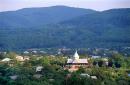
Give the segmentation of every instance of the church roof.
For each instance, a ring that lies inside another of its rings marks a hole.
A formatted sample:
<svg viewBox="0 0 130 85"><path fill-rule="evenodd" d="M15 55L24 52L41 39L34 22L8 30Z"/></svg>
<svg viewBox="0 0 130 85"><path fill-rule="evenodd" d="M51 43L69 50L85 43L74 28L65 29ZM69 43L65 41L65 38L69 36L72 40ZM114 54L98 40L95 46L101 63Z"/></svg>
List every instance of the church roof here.
<svg viewBox="0 0 130 85"><path fill-rule="evenodd" d="M67 63L88 63L88 60L86 59L79 59L77 60L69 59L68 58Z"/></svg>

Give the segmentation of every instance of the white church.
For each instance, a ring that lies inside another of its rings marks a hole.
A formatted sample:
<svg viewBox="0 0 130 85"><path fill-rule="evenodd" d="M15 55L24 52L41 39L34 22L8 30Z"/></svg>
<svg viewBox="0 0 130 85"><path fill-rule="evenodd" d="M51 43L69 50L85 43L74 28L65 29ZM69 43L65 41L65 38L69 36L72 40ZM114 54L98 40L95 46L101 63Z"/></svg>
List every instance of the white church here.
<svg viewBox="0 0 130 85"><path fill-rule="evenodd" d="M77 50L73 56L73 58L67 60L67 62L65 66L65 69L68 69L70 71L75 71L79 69L79 67L88 67L89 65L87 58L81 59L80 60L78 53L77 52Z"/></svg>

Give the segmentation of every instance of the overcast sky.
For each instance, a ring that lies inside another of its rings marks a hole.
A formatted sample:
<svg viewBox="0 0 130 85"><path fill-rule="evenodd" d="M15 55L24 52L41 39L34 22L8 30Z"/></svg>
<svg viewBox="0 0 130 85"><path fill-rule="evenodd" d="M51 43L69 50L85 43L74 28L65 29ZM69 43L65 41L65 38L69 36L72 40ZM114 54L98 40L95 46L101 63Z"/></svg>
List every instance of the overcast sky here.
<svg viewBox="0 0 130 85"><path fill-rule="evenodd" d="M103 11L101 10L105 10L115 8L130 8L130 0L0 0L0 11L6 11L15 10L23 8L38 7L45 7L58 5L62 5L74 7L84 8L88 8Z"/></svg>

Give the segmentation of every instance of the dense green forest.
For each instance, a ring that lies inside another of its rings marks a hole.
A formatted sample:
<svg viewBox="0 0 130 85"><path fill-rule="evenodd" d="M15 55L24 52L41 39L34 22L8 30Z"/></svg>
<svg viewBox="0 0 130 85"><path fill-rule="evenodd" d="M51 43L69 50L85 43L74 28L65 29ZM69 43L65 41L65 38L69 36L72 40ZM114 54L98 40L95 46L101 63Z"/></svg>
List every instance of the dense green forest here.
<svg viewBox="0 0 130 85"><path fill-rule="evenodd" d="M40 8L24 9L12 12L4 12L0 13L0 17L4 21L0 20L0 49L12 50L13 49L18 50L18 49L39 48L48 48L57 47L55 48L66 46L64 47L76 48L97 47L108 47L112 48L117 47L130 46L130 9L113 9L100 12L95 11L86 9L79 9L66 7L62 7L58 6L59 7L44 8ZM48 16L51 15L49 16L55 17L55 19L51 18L44 18L46 14L46 11ZM24 23L23 23L25 19L28 19L28 21ZM54 22L48 22L48 20L54 20ZM49 15L47 10L51 10L50 11ZM59 12L63 9L63 13ZM74 13L72 15L70 11Z"/></svg>

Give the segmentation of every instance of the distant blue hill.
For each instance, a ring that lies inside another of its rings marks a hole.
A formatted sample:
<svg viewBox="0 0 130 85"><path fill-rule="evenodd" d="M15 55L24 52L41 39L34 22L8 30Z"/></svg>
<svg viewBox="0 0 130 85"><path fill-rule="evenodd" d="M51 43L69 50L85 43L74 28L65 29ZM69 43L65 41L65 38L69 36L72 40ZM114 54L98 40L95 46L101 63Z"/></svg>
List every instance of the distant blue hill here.
<svg viewBox="0 0 130 85"><path fill-rule="evenodd" d="M13 27L11 28L16 27L31 27L35 26L35 27L47 24L60 22L62 21L71 19L85 14L90 14L96 12L96 11L88 9L77 8L62 6L53 6L51 7L32 8L25 8L20 10L14 11L1 12L0 15L0 27Z"/></svg>

